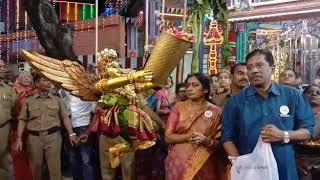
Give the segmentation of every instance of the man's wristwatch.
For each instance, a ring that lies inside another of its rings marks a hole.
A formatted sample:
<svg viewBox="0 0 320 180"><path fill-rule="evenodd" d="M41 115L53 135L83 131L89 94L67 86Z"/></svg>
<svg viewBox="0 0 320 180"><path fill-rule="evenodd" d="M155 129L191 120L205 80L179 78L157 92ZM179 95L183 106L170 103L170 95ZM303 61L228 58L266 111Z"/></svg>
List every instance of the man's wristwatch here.
<svg viewBox="0 0 320 180"><path fill-rule="evenodd" d="M287 144L288 143L290 142L290 136L288 131L284 131L283 143Z"/></svg>
<svg viewBox="0 0 320 180"><path fill-rule="evenodd" d="M228 155L228 159L232 165L233 165L237 157L229 156Z"/></svg>

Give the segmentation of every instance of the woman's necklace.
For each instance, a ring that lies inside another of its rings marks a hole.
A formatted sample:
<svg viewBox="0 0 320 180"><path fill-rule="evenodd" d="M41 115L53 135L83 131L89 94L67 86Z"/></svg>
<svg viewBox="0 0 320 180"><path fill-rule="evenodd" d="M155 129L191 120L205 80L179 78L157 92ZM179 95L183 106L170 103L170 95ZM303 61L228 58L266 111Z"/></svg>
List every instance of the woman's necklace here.
<svg viewBox="0 0 320 180"><path fill-rule="evenodd" d="M189 107L190 119L192 120L198 115L200 114L198 114L201 110L201 112L204 111L207 106L207 102L205 101L206 102L196 105L192 106L192 104L190 101Z"/></svg>

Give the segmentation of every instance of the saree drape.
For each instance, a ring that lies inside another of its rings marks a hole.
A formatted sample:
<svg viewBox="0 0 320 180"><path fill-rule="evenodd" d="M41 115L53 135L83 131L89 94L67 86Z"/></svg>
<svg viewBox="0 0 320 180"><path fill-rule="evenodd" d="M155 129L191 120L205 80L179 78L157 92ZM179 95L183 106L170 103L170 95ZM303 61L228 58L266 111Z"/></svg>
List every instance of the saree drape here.
<svg viewBox="0 0 320 180"><path fill-rule="evenodd" d="M165 161L166 173L166 180L224 180L228 179L228 162L227 157L221 145L214 147L207 147L187 142L187 143L174 144L169 147L168 155ZM194 112L190 112L190 101L176 103L168 119L167 128L176 134L184 134L196 132L201 133L212 138L216 138L220 135L221 122L220 124L221 109L215 105L210 105L205 112L203 110L196 112L194 117L199 117L193 119L189 116Z"/></svg>

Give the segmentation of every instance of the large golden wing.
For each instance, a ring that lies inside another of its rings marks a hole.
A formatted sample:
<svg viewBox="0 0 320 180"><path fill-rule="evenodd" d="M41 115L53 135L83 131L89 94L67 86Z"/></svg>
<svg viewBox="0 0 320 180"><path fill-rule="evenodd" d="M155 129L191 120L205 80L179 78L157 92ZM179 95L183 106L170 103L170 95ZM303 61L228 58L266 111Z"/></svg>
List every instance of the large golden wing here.
<svg viewBox="0 0 320 180"><path fill-rule="evenodd" d="M99 99L102 93L95 87L95 83L99 80L97 77L86 72L84 68L78 63L73 61L67 60L62 61L55 59L39 54L35 52L30 53L24 50L20 50L20 56L25 60L39 73L43 75L52 82L56 85L70 92L74 95L86 101L95 101Z"/></svg>

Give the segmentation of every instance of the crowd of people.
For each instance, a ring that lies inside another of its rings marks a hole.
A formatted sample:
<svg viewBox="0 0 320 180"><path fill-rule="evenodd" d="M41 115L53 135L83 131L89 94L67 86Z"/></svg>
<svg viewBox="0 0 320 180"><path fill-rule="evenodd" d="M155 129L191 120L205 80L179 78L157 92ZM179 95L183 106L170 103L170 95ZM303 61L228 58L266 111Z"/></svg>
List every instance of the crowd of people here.
<svg viewBox="0 0 320 180"><path fill-rule="evenodd" d="M271 80L275 67L273 56L268 50L257 49L248 54L245 63L237 63L228 68L221 70L216 76L210 77L202 73L189 74L185 81L176 85L173 92L174 82L169 77L166 85L139 94L139 107L151 117L157 130L158 138L156 145L148 149L123 153L120 157L121 168L116 169L111 166L109 148L121 141L121 137L110 137L99 132L99 114L102 108L98 102L87 102L80 99L63 90L56 89L51 83L37 73L22 72L13 83L7 80L8 69L6 63L0 59L0 175L0 179L31 180L40 180L45 179L58 180L62 179L62 174L70 169L73 180L82 180L101 179L108 180L119 179L130 180L134 179L141 180L155 179L164 180L182 180L186 179L203 180L230 180L230 168L233 162L237 161L237 157L252 152L259 138L266 142L271 143L273 152L277 163L280 180L305 180L320 179L320 120L320 87L317 82L301 89L301 77L291 69L285 69L280 75L279 84Z"/></svg>

